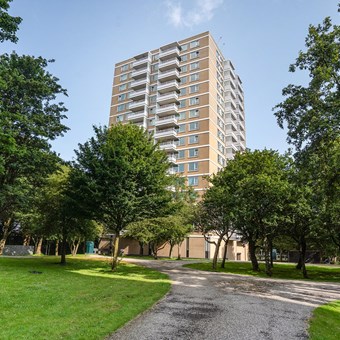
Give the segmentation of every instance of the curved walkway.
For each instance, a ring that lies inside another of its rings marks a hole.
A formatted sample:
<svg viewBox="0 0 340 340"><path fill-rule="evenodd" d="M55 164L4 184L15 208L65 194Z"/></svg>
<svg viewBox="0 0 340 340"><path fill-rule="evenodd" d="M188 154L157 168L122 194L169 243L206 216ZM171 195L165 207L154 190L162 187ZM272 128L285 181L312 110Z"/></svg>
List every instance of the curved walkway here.
<svg viewBox="0 0 340 340"><path fill-rule="evenodd" d="M169 275L172 281L172 288L169 294L152 308L127 324L109 337L110 340L170 340L180 339L201 340L205 339L218 340L222 339L239 340L245 339L250 340L273 340L308 339L306 330L312 310L321 304L340 298L340 284L271 279L264 279L247 276L225 274L199 271L182 267L183 261L166 261L136 260L128 259L128 261L140 264L163 272Z"/></svg>

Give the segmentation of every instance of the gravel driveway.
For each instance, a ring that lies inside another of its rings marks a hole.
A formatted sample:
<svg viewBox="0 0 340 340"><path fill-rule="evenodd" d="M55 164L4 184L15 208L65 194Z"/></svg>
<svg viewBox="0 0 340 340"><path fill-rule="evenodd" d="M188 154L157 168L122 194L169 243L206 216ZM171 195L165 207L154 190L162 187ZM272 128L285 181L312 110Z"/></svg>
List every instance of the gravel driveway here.
<svg viewBox="0 0 340 340"><path fill-rule="evenodd" d="M169 275L172 281L172 288L169 294L152 308L127 324L109 337L110 340L161 340L189 339L194 340L209 339L213 340L226 339L235 340L250 339L259 340L263 339L270 340L308 339L307 332L307 323L313 309L323 303L340 298L340 284L271 279L263 279L246 276L204 272L182 267L183 261L169 261L134 260L128 260L158 270Z"/></svg>

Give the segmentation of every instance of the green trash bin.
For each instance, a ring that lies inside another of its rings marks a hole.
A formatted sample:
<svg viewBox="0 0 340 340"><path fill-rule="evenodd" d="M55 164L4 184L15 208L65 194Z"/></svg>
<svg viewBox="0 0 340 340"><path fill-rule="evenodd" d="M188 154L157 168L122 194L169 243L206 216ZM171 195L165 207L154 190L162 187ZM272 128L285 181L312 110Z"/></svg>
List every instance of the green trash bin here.
<svg viewBox="0 0 340 340"><path fill-rule="evenodd" d="M92 241L86 241L86 253L89 254L93 254L94 252L94 242Z"/></svg>

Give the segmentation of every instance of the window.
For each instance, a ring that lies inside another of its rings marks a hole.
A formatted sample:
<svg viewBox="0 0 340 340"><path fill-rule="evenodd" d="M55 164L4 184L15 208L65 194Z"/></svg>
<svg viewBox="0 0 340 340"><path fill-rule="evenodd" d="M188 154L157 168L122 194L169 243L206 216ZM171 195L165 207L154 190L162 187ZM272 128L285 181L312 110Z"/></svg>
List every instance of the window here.
<svg viewBox="0 0 340 340"><path fill-rule="evenodd" d="M188 165L188 169L189 173L191 171L198 171L198 162L191 162L193 163L189 163Z"/></svg>
<svg viewBox="0 0 340 340"><path fill-rule="evenodd" d="M154 95L149 97L150 103L150 104L155 103L156 103L156 99L157 97L158 96Z"/></svg>
<svg viewBox="0 0 340 340"><path fill-rule="evenodd" d="M197 109L193 110L190 110L189 113L189 118L191 118L198 117L199 115L199 110Z"/></svg>
<svg viewBox="0 0 340 340"><path fill-rule="evenodd" d="M187 72L187 65L183 65L185 66L182 66L180 72L185 73L183 72Z"/></svg>
<svg viewBox="0 0 340 340"><path fill-rule="evenodd" d="M194 59L199 57L199 51L194 51L196 52L191 52L190 55L190 59Z"/></svg>
<svg viewBox="0 0 340 340"><path fill-rule="evenodd" d="M190 86L190 93L195 93L199 91L199 85L192 85L194 86Z"/></svg>
<svg viewBox="0 0 340 340"><path fill-rule="evenodd" d="M154 126L155 124L155 119L150 119L149 122L149 126Z"/></svg>
<svg viewBox="0 0 340 340"><path fill-rule="evenodd" d="M218 128L218 138L220 138L224 143L224 135Z"/></svg>
<svg viewBox="0 0 340 340"><path fill-rule="evenodd" d="M126 106L125 104L120 104L122 105L118 105L117 108L117 112L121 112L121 111L125 110Z"/></svg>
<svg viewBox="0 0 340 340"><path fill-rule="evenodd" d="M129 69L129 65L128 64L124 64L126 65L121 66L121 72L125 72Z"/></svg>
<svg viewBox="0 0 340 340"><path fill-rule="evenodd" d="M220 155L218 155L218 162L220 165L225 166L225 159Z"/></svg>
<svg viewBox="0 0 340 340"><path fill-rule="evenodd" d="M198 143L199 139L199 136L197 135L191 135L193 136L189 136L188 142L189 144L193 144Z"/></svg>
<svg viewBox="0 0 340 340"><path fill-rule="evenodd" d="M183 137L179 137L178 140L177 144L178 146L182 146L185 145L185 138Z"/></svg>
<svg viewBox="0 0 340 340"><path fill-rule="evenodd" d="M127 84L123 84L119 86L119 91L122 91L127 89Z"/></svg>
<svg viewBox="0 0 340 340"><path fill-rule="evenodd" d="M195 62L191 64L190 65L190 70L194 70L199 68L199 62Z"/></svg>
<svg viewBox="0 0 340 340"><path fill-rule="evenodd" d="M183 173L184 171L184 164L178 164L178 171L179 173Z"/></svg>
<svg viewBox="0 0 340 340"><path fill-rule="evenodd" d="M196 148L194 149L189 149L189 158L196 157L198 157L198 149Z"/></svg>
<svg viewBox="0 0 340 340"><path fill-rule="evenodd" d="M193 98L190 98L189 101L189 105L195 105L199 104L199 98L197 97Z"/></svg>
<svg viewBox="0 0 340 340"><path fill-rule="evenodd" d="M179 106L179 108L182 108L186 106L186 100L181 100Z"/></svg>
<svg viewBox="0 0 340 340"><path fill-rule="evenodd" d="M188 44L185 44L181 46L181 50L184 51L186 51L188 48Z"/></svg>
<svg viewBox="0 0 340 340"><path fill-rule="evenodd" d="M158 64L155 64L151 66L151 71L152 73L157 71L158 69Z"/></svg>
<svg viewBox="0 0 340 340"><path fill-rule="evenodd" d="M186 89L187 90L186 88L182 88L180 91L180 96L186 95L186 91L187 93Z"/></svg>
<svg viewBox="0 0 340 340"><path fill-rule="evenodd" d="M197 186L198 184L198 176L191 176L193 177L188 177L188 185L191 186Z"/></svg>
<svg viewBox="0 0 340 340"><path fill-rule="evenodd" d="M156 54L152 56L152 61L157 61L159 58L159 54Z"/></svg>
<svg viewBox="0 0 340 340"><path fill-rule="evenodd" d="M194 81L199 80L199 73L193 73L195 74L191 74L190 77L190 81Z"/></svg>
<svg viewBox="0 0 340 340"><path fill-rule="evenodd" d="M120 115L116 116L116 122L122 122L123 120L123 115Z"/></svg>
<svg viewBox="0 0 340 340"><path fill-rule="evenodd" d="M182 62L187 61L188 57L187 53L186 55L181 56L181 60Z"/></svg>
<svg viewBox="0 0 340 340"><path fill-rule="evenodd" d="M158 74L153 74L155 75L151 75L151 81L153 82L158 80Z"/></svg>
<svg viewBox="0 0 340 340"><path fill-rule="evenodd" d="M156 86L151 86L150 88L150 92L155 92L157 88Z"/></svg>
<svg viewBox="0 0 340 340"><path fill-rule="evenodd" d="M177 155L177 159L183 159L185 156L185 151L183 150L179 150Z"/></svg>
<svg viewBox="0 0 340 340"><path fill-rule="evenodd" d="M155 114L156 110L156 108L154 107L150 108L149 109L149 114Z"/></svg>
<svg viewBox="0 0 340 340"><path fill-rule="evenodd" d="M120 76L120 81L123 81L128 79L128 74L124 74Z"/></svg>
<svg viewBox="0 0 340 340"><path fill-rule="evenodd" d="M126 99L126 94L123 94L118 96L118 101L122 101Z"/></svg>
<svg viewBox="0 0 340 340"><path fill-rule="evenodd" d="M181 78L180 79L180 83L183 84L187 82L187 77L186 76Z"/></svg>
<svg viewBox="0 0 340 340"><path fill-rule="evenodd" d="M225 150L224 146L222 145L223 144L218 141L218 150L222 153L224 154Z"/></svg>
<svg viewBox="0 0 340 340"><path fill-rule="evenodd" d="M177 119L179 120L183 120L186 119L186 112L180 112Z"/></svg>
<svg viewBox="0 0 340 340"><path fill-rule="evenodd" d="M190 42L190 48L194 48L199 46L199 41L198 40Z"/></svg>
<svg viewBox="0 0 340 340"><path fill-rule="evenodd" d="M198 130L199 128L199 122L193 122L189 124L189 131Z"/></svg>
<svg viewBox="0 0 340 340"><path fill-rule="evenodd" d="M178 129L178 133L186 132L185 131L185 124L180 124Z"/></svg>

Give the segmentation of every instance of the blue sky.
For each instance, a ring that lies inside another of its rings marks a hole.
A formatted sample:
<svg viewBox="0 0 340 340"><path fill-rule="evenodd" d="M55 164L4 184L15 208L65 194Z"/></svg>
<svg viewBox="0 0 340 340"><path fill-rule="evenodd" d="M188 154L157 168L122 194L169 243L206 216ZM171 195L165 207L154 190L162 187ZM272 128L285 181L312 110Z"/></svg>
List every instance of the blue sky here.
<svg viewBox="0 0 340 340"><path fill-rule="evenodd" d="M23 21L20 27L18 44L5 43L0 45L0 53L16 50L19 54L28 54L57 60L48 69L60 79L60 84L68 90L69 98L62 98L68 109L68 119L66 123L71 129L65 136L53 143L54 149L66 160L71 160L78 143L82 143L92 136L92 125L108 125L114 65L115 63L148 50L209 30L219 44L225 56L232 60L243 82L245 92L247 141L247 146L252 149L272 148L284 152L287 148L285 132L278 127L271 108L282 100L281 89L289 83L302 83L306 81L306 76L299 73L288 73L289 64L295 60L299 50L304 49L304 42L309 24L320 24L325 16L332 16L333 23L340 24L337 8L338 0L167 0L53 0L13 0L9 14L22 17Z"/></svg>

